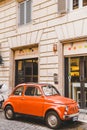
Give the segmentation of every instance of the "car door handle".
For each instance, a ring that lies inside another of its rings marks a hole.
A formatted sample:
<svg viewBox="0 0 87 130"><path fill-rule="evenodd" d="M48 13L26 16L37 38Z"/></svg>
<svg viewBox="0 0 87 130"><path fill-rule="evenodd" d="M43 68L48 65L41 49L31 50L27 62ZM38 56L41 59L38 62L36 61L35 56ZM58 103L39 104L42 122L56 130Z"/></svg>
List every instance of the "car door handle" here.
<svg viewBox="0 0 87 130"><path fill-rule="evenodd" d="M26 98L21 98L21 100L24 100Z"/></svg>

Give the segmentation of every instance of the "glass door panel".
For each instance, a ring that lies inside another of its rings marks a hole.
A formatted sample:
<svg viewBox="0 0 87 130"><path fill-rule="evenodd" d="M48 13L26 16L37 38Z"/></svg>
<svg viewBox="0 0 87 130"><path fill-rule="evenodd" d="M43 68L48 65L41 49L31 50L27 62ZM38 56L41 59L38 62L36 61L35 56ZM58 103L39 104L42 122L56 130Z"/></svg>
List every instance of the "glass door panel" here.
<svg viewBox="0 0 87 130"><path fill-rule="evenodd" d="M25 82L38 82L38 59L32 59L30 60L26 60L25 63Z"/></svg>
<svg viewBox="0 0 87 130"><path fill-rule="evenodd" d="M23 66L24 62L21 60L17 61L16 62L15 71L16 69L15 76L15 85L20 84L18 83L23 83L25 81L24 74L24 70Z"/></svg>
<svg viewBox="0 0 87 130"><path fill-rule="evenodd" d="M79 58L70 58L70 68L71 78L71 82L79 82L80 71L79 64Z"/></svg>
<svg viewBox="0 0 87 130"><path fill-rule="evenodd" d="M84 92L85 98L84 96L85 104L84 106L87 107L87 56L85 56L84 59Z"/></svg>
<svg viewBox="0 0 87 130"><path fill-rule="evenodd" d="M32 58L34 59L20 60L16 61L15 68L15 85L25 82L38 82L38 58Z"/></svg>
<svg viewBox="0 0 87 130"><path fill-rule="evenodd" d="M84 105L87 109L87 83L85 83L84 94L85 97L83 98L85 99L84 103L86 103Z"/></svg>
<svg viewBox="0 0 87 130"><path fill-rule="evenodd" d="M33 80L34 82L38 82L38 60L33 60Z"/></svg>
<svg viewBox="0 0 87 130"><path fill-rule="evenodd" d="M71 83L71 87L70 85L71 93L71 98L72 98L78 102L80 103L80 100L78 95L80 92L80 87L81 87L79 78L80 76L80 69L79 62L79 58L70 58L70 69Z"/></svg>
<svg viewBox="0 0 87 130"><path fill-rule="evenodd" d="M25 82L33 82L33 63L31 62L26 62L28 63L25 63L24 69L25 71L24 70L25 74Z"/></svg>

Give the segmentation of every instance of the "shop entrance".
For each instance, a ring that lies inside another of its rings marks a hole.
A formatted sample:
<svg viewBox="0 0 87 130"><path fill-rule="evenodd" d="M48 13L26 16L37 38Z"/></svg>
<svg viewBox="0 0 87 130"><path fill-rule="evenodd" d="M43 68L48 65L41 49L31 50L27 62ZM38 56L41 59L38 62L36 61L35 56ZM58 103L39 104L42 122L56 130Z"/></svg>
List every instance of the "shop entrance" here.
<svg viewBox="0 0 87 130"><path fill-rule="evenodd" d="M15 71L16 69L15 74L15 85L20 84L18 83L31 82L38 82L38 58L32 58L34 59L20 60L16 60L15 63L16 67L15 65Z"/></svg>
<svg viewBox="0 0 87 130"><path fill-rule="evenodd" d="M83 57L75 57L65 58L65 96L69 97L77 101L79 104L81 108L87 108L87 57L81 56Z"/></svg>

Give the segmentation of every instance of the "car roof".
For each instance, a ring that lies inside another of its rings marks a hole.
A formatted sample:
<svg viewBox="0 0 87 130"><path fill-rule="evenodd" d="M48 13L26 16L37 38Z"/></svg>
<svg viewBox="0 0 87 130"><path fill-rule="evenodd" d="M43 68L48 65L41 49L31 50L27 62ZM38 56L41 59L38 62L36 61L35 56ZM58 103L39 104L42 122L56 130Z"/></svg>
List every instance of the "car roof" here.
<svg viewBox="0 0 87 130"><path fill-rule="evenodd" d="M26 83L22 83L17 85L17 86L26 85L41 85L39 86L51 85L48 83L38 83L32 82L28 82Z"/></svg>

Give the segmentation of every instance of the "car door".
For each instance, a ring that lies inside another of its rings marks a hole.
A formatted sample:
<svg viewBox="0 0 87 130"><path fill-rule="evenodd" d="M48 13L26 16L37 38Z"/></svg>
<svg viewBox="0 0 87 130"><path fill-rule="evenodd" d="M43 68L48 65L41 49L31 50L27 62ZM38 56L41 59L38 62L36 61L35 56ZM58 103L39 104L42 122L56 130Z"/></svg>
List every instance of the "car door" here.
<svg viewBox="0 0 87 130"><path fill-rule="evenodd" d="M15 89L11 98L12 104L15 112L20 113L21 113L21 110L23 109L21 109L23 105L22 99L23 101L24 97L23 99L24 95L23 96L24 86L20 86Z"/></svg>
<svg viewBox="0 0 87 130"><path fill-rule="evenodd" d="M44 103L44 97L43 97L41 92L39 88L35 86L27 86L24 97L24 101L23 102L24 106L22 108L22 113L32 115L38 116L42 116L43 115Z"/></svg>

